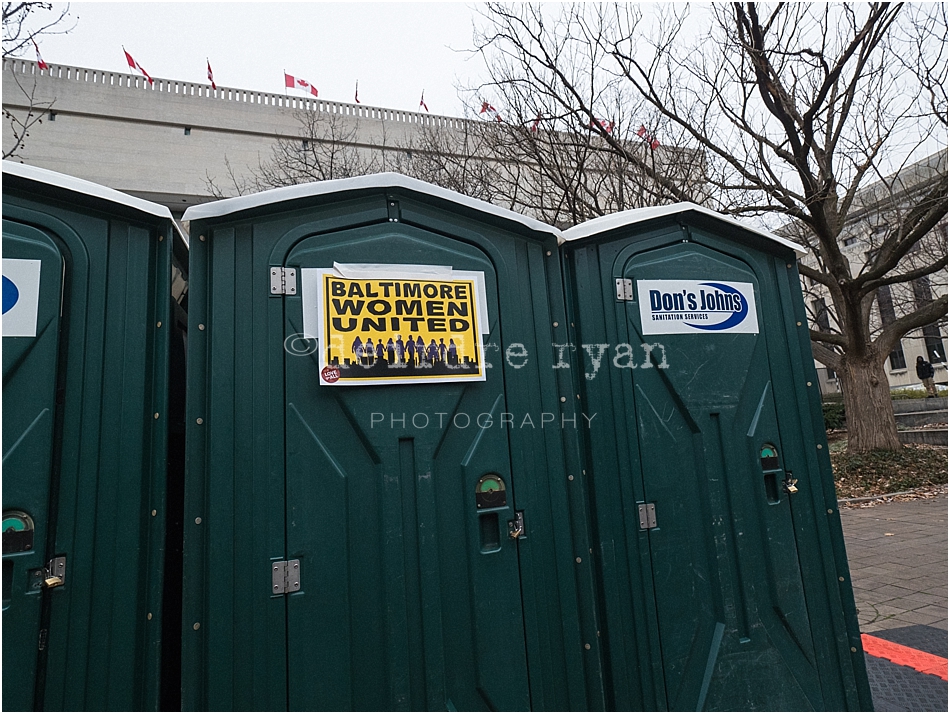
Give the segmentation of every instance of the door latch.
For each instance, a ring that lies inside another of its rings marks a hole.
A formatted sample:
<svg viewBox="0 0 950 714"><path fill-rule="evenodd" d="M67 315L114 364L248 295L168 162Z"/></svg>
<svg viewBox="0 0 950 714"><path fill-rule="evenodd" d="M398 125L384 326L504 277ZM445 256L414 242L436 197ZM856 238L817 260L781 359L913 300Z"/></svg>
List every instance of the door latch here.
<svg viewBox="0 0 950 714"><path fill-rule="evenodd" d="M657 527L657 523L655 507L655 503L645 503L643 504L638 504L639 525L641 530L649 530Z"/></svg>
<svg viewBox="0 0 950 714"><path fill-rule="evenodd" d="M518 539L525 538L525 527L523 511L515 511L515 517L508 521L508 534L509 538L517 540Z"/></svg>
<svg viewBox="0 0 950 714"><path fill-rule="evenodd" d="M792 478L792 471L787 471L783 480L783 487L786 493L790 495L797 493L798 489L796 485L799 480Z"/></svg>
<svg viewBox="0 0 950 714"><path fill-rule="evenodd" d="M65 584L66 564L66 558L63 556L50 560L44 574L43 587L50 589L61 586Z"/></svg>

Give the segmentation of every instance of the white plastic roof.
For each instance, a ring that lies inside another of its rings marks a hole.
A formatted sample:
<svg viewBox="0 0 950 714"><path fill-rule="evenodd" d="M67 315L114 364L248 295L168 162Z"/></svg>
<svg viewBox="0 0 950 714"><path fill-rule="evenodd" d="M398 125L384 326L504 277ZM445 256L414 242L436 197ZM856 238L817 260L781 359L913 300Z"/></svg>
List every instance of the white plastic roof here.
<svg viewBox="0 0 950 714"><path fill-rule="evenodd" d="M563 236L566 241L578 240L614 229L642 222L656 218L689 211L697 212L740 227L745 230L764 237L794 251L800 255L805 255L807 251L800 245L780 237L770 232L728 216L689 202L681 202L675 204L628 210L593 219L563 231Z"/></svg>
<svg viewBox="0 0 950 714"><path fill-rule="evenodd" d="M563 242L563 234L552 226L512 211L394 172L387 172L351 178L315 182L273 189L254 194L219 200L187 208L181 220L188 221L228 215L236 212L280 202L301 198L368 188L402 188L429 195L518 223L531 229L556 236L559 242Z"/></svg>
<svg viewBox="0 0 950 714"><path fill-rule="evenodd" d="M123 193L113 189L78 178L48 170L16 162L4 160L1 165L3 173L20 177L103 199L115 203L131 207L149 214L164 218L172 219L171 212L167 207Z"/></svg>

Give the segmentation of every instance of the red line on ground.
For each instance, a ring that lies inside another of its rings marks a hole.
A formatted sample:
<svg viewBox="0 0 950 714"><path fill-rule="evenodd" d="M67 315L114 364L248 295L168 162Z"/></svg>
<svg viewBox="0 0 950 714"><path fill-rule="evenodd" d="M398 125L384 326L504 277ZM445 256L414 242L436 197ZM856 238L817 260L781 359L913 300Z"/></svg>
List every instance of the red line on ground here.
<svg viewBox="0 0 950 714"><path fill-rule="evenodd" d="M861 634L862 642L865 652L870 655L888 660L894 663L912 668L919 672L937 676L946 681L948 680L948 659L866 634Z"/></svg>

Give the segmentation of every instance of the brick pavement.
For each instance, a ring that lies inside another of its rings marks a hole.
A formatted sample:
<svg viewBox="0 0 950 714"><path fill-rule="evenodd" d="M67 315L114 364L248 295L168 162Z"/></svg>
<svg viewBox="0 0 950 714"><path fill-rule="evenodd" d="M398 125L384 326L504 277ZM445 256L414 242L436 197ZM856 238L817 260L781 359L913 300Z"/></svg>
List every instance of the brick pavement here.
<svg viewBox="0 0 950 714"><path fill-rule="evenodd" d="M944 630L948 630L948 500L946 494L935 498L896 502L876 503L868 508L846 507L840 510L861 632L870 633L913 625L926 625Z"/></svg>

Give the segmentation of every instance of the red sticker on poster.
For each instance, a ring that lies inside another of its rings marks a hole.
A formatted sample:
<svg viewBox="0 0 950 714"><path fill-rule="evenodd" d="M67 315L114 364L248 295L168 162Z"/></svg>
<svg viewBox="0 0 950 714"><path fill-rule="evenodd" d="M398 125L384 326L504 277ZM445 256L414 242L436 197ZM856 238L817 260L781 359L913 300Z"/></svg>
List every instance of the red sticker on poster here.
<svg viewBox="0 0 950 714"><path fill-rule="evenodd" d="M323 381L330 383L336 383L340 378L340 372L339 368L327 365L329 366L324 367L321 373Z"/></svg>

